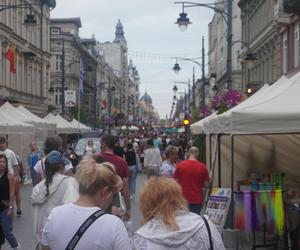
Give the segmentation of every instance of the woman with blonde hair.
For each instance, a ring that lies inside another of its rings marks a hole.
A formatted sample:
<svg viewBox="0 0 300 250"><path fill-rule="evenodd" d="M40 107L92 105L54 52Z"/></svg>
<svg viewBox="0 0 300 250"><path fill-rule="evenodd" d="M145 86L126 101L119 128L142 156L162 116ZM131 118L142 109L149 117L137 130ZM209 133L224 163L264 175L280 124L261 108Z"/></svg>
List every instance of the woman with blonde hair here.
<svg viewBox="0 0 300 250"><path fill-rule="evenodd" d="M122 221L117 217L113 215L107 214L104 211L112 202L114 194L118 192L122 187L122 181L111 164L107 163L98 164L92 159L84 159L79 163L76 173L76 178L79 184L79 192L80 196L78 200L74 203L67 204L53 209L47 221L43 231L42 241L43 249L48 250L74 249L79 250L83 250L87 249L92 250L108 249L115 250L131 249L128 234Z"/></svg>
<svg viewBox="0 0 300 250"><path fill-rule="evenodd" d="M168 249L179 250L214 250L225 250L221 237L215 226L209 220L194 213L188 212L187 203L183 198L181 189L179 185L174 179L162 176L158 177L151 177L142 189L140 195L140 207L144 220L144 225L136 231L132 240L132 247L136 250L164 250Z"/></svg>

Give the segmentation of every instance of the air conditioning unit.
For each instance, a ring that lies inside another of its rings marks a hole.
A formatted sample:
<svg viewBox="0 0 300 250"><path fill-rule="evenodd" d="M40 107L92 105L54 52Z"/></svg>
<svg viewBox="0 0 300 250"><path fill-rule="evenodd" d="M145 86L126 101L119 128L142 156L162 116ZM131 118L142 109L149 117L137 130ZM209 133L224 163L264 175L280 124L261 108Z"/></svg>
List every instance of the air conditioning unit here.
<svg viewBox="0 0 300 250"><path fill-rule="evenodd" d="M283 7L285 12L294 14L299 15L300 15L300 1L298 0L283 0Z"/></svg>

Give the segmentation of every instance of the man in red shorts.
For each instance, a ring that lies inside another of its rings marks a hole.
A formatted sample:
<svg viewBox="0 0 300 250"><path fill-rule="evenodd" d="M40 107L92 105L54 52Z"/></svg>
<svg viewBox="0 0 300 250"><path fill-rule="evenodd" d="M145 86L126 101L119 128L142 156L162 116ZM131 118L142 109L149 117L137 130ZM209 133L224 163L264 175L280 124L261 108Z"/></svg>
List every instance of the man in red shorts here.
<svg viewBox="0 0 300 250"><path fill-rule="evenodd" d="M114 136L106 134L101 137L100 141L101 147L101 153L97 154L94 155L94 159L99 163L104 162L108 162L114 165L115 168L117 173L121 178L123 182L123 190L124 198L126 206L126 210L122 218L126 220L130 218L130 198L129 185L128 178L130 174L126 161L122 158L118 156L113 153L113 149L115 144L115 140ZM115 206L119 206L120 204L120 200L119 202L118 196L116 196L112 205Z"/></svg>
<svg viewBox="0 0 300 250"><path fill-rule="evenodd" d="M191 147L188 152L188 159L181 162L177 164L175 174L174 172L174 177L178 182L182 188L183 194L188 203L190 211L195 213L200 214L203 202L203 188L209 186L209 178L208 171L205 165L198 160L199 156L199 149L196 147Z"/></svg>

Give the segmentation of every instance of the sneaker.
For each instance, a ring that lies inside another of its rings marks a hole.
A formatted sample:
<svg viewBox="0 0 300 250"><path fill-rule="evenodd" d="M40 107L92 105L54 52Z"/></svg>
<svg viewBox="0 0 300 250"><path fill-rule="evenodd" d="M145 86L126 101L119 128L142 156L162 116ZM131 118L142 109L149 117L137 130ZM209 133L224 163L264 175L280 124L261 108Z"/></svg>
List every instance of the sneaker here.
<svg viewBox="0 0 300 250"><path fill-rule="evenodd" d="M12 249L15 249L13 250L21 249L21 246L19 242L18 241L18 246Z"/></svg>
<svg viewBox="0 0 300 250"><path fill-rule="evenodd" d="M19 208L16 213L19 218L22 214L22 212Z"/></svg>

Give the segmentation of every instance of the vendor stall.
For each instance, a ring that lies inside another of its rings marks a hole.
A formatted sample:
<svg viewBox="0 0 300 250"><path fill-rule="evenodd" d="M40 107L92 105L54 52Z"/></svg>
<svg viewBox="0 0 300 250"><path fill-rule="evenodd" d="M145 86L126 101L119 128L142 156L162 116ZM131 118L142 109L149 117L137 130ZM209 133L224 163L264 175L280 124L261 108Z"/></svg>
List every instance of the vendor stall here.
<svg viewBox="0 0 300 250"><path fill-rule="evenodd" d="M217 134L220 139L219 155L222 166L217 169L214 173L215 179L218 186L229 187L234 190L235 198L234 207L237 212L239 195L242 194L244 198L249 196L248 194L238 190L238 182L247 179L253 174L259 176L263 176L277 173L281 173L285 174L285 182L284 191L296 193L293 198L299 201L298 192L300 185L300 173L299 169L300 151L300 102L297 95L300 91L300 73L290 77L283 76L270 87L265 87L255 95L239 105L223 114L218 116L204 124L204 132L208 134ZM257 193L262 192L268 193L270 197L274 196L272 192L279 193L283 190L271 189L273 190L252 191ZM236 219L236 214L232 214L232 224ZM253 249L262 245L254 244ZM280 213L284 218L284 213ZM275 232L280 234L278 230Z"/></svg>

